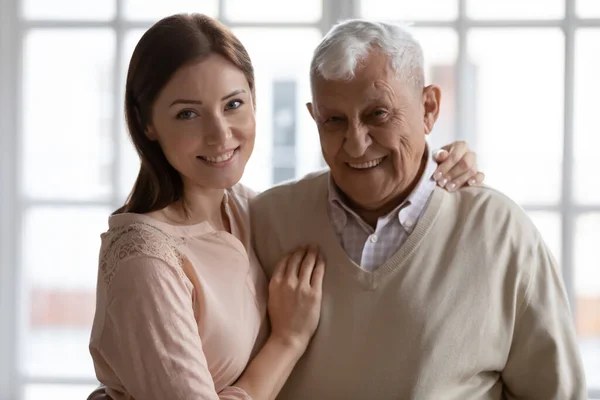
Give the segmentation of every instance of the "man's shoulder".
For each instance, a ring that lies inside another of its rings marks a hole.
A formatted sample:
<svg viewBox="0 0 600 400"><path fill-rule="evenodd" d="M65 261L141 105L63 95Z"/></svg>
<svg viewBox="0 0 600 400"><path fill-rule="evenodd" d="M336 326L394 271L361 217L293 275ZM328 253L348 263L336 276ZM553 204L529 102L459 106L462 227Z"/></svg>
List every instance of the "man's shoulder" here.
<svg viewBox="0 0 600 400"><path fill-rule="evenodd" d="M466 187L459 190L455 193L458 195L459 201L470 208L474 208L483 207L490 210L496 210L500 212L506 212L511 213L524 214L524 210L513 200L508 196L499 190L490 186L484 185L473 187Z"/></svg>
<svg viewBox="0 0 600 400"><path fill-rule="evenodd" d="M522 238L528 237L532 239L538 239L538 232L535 226L523 208L503 192L490 186L483 185L481 186L463 188L452 194L446 194L451 201L448 203L456 205L457 218L465 220L468 215L473 223L477 225L485 224L496 227L500 230L509 229L505 234L518 236Z"/></svg>
<svg viewBox="0 0 600 400"><path fill-rule="evenodd" d="M322 170L308 174L302 178L297 180L292 180L283 182L259 194L253 199L252 204L256 205L276 203L287 204L303 203L307 198L314 198L326 190L329 174L329 170Z"/></svg>

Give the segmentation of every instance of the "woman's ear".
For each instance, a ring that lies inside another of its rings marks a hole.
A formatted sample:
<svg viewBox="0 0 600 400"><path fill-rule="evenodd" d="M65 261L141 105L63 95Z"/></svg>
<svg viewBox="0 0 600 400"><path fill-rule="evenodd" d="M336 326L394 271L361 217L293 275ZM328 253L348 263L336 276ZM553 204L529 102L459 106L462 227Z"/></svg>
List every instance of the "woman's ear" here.
<svg viewBox="0 0 600 400"><path fill-rule="evenodd" d="M135 116L137 120L138 124L144 131L145 136L149 139L149 140L154 141L158 140L155 129L154 128L151 124L145 124L144 119L141 114L138 107L135 107Z"/></svg>
<svg viewBox="0 0 600 400"><path fill-rule="evenodd" d="M158 139L158 137L154 128L152 125L148 125L145 129L144 132L147 138L152 141L157 141Z"/></svg>

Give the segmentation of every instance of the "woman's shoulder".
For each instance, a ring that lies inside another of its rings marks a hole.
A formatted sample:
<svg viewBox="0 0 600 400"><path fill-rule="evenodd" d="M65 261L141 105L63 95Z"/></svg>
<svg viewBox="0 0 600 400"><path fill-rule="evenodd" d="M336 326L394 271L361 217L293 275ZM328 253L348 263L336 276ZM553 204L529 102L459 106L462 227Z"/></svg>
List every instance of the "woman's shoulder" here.
<svg viewBox="0 0 600 400"><path fill-rule="evenodd" d="M180 269L182 262L182 254L179 247L184 243L184 239L165 232L158 224L152 222L151 218L137 214L121 215L112 216L109 220L109 229L100 236L102 240L99 261L99 267L108 285L122 263L136 259L142 261L146 259L157 259L171 266Z"/></svg>
<svg viewBox="0 0 600 400"><path fill-rule="evenodd" d="M235 206L231 209L237 210L240 215L244 221L244 224L248 223L248 221L250 210L250 204L253 200L258 194L258 192L240 183L226 190L226 202L231 206Z"/></svg>

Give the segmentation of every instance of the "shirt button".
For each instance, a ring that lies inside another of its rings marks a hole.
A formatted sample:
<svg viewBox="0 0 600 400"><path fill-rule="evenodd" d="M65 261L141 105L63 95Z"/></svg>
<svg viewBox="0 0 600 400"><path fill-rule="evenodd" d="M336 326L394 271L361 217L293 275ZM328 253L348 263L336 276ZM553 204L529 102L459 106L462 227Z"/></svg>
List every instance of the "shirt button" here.
<svg viewBox="0 0 600 400"><path fill-rule="evenodd" d="M370 236L370 240L372 243L376 243L378 239L377 235L374 234Z"/></svg>

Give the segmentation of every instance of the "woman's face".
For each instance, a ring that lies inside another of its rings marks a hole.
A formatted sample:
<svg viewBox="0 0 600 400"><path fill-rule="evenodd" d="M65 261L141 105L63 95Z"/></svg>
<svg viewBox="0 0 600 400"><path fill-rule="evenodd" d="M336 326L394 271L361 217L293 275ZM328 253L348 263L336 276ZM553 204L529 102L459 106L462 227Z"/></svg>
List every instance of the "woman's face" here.
<svg viewBox="0 0 600 400"><path fill-rule="evenodd" d="M177 71L159 94L152 108L152 119L145 132L149 139L158 141L168 161L181 175L186 188L224 189L233 186L241 179L247 162L253 150L255 138L255 117L251 91L244 73L224 57L216 53L201 61L183 66Z"/></svg>

